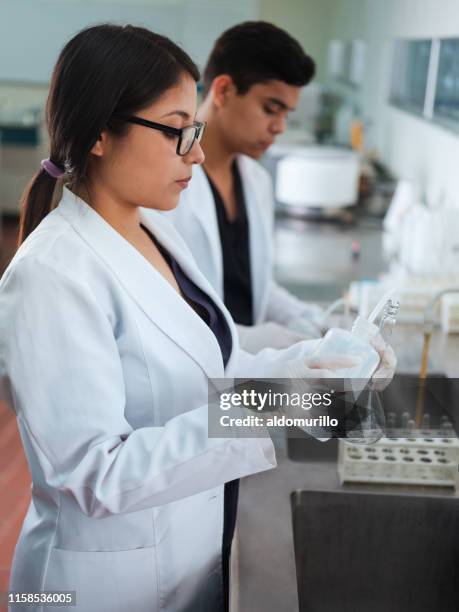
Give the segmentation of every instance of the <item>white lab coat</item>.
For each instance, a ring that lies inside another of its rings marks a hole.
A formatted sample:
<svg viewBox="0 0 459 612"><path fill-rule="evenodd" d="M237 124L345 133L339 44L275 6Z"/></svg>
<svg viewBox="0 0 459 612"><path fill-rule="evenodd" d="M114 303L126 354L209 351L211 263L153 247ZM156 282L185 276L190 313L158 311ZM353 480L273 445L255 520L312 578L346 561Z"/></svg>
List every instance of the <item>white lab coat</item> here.
<svg viewBox="0 0 459 612"><path fill-rule="evenodd" d="M308 313L310 306L297 298L277 283L273 277L273 230L274 206L272 182L268 173L259 163L244 155L238 155L237 162L243 187L247 211L249 230L249 248L251 267L254 319L255 325L269 320L284 325L291 321ZM184 239L203 273L219 295L223 298L223 259L218 224L213 195L203 169L198 166L193 169L193 177L187 189L182 193L178 207L164 214L172 221Z"/></svg>
<svg viewBox="0 0 459 612"><path fill-rule="evenodd" d="M280 354L269 350L257 360L239 350L234 326L221 301L203 277L173 227L162 215L143 215L143 221L177 260L187 275L213 298L226 316L232 332L233 350L225 373L218 343L210 329L143 256L84 202L65 189L62 200L21 247L0 282L0 367L13 404L32 477L32 498L15 552L9 589L20 592L77 591L77 606L60 608L75 612L216 612L221 594L220 558L223 523L223 483L276 466L270 438L208 438L207 377L263 375L282 360L302 354L297 346ZM28 605L27 612L40 612L54 608Z"/></svg>

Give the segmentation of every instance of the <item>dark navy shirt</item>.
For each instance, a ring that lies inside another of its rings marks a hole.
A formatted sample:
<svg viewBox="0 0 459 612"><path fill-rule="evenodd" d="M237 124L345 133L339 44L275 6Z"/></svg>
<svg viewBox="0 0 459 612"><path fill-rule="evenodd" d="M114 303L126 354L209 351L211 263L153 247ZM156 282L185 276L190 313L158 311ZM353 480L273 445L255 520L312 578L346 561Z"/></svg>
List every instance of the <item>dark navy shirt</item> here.
<svg viewBox="0 0 459 612"><path fill-rule="evenodd" d="M237 207L237 216L232 222L228 219L224 203L220 193L208 175L206 174L214 198L221 245L223 262L223 276L224 302L236 323L246 325L254 325L252 286L250 254L249 227L243 187L236 161L232 165L232 172L235 196Z"/></svg>

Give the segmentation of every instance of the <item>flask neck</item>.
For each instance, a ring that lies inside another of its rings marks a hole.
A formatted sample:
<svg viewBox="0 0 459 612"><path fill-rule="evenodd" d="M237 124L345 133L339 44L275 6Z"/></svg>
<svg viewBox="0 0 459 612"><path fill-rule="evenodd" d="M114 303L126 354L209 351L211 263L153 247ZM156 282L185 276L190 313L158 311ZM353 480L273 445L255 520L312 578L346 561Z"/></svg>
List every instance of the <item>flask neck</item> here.
<svg viewBox="0 0 459 612"><path fill-rule="evenodd" d="M359 315L355 320L351 329L351 333L355 334L362 338L369 340L378 334L379 330L377 326L370 322L365 318Z"/></svg>

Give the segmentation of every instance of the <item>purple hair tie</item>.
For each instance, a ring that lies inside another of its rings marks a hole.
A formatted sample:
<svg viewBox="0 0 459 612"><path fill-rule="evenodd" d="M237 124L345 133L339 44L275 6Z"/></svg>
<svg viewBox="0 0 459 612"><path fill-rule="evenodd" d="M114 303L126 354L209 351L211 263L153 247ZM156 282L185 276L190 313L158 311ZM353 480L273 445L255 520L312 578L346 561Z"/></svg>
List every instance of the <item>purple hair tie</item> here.
<svg viewBox="0 0 459 612"><path fill-rule="evenodd" d="M41 166L48 174L54 178L58 179L66 172L60 168L55 164L48 158L41 161Z"/></svg>

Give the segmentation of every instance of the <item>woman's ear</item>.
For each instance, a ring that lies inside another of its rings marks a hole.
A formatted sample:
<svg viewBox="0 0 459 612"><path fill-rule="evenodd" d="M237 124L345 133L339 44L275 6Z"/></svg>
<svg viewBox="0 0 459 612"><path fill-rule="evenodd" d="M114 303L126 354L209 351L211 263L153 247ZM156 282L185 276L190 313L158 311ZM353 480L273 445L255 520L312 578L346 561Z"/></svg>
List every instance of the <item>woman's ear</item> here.
<svg viewBox="0 0 459 612"><path fill-rule="evenodd" d="M101 157L106 153L107 147L108 134L107 131L102 131L97 140L91 149L90 153L96 156Z"/></svg>

